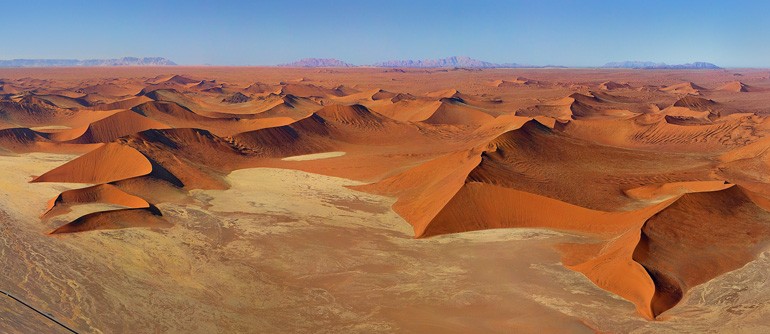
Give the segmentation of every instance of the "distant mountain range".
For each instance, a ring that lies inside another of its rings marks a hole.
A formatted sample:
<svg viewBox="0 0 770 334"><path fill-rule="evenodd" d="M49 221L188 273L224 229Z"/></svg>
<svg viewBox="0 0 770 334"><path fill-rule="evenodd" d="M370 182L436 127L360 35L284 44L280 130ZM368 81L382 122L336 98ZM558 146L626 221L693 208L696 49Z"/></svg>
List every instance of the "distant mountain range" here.
<svg viewBox="0 0 770 334"><path fill-rule="evenodd" d="M502 68L565 68L565 66L556 66L552 65L542 66L537 66L514 63L494 63L475 59L465 56L453 56L448 58L416 60L393 60L381 62L370 65L361 65L365 67L402 68L475 68L479 69ZM683 64L675 64L671 65L663 63L636 61L626 61L622 62L612 62L599 67L601 68L644 69L720 69L720 67L711 63L703 62L698 62ZM357 66L337 59L306 58L291 63L279 65L285 67L306 67L310 68L319 67L355 67Z"/></svg>
<svg viewBox="0 0 770 334"><path fill-rule="evenodd" d="M498 64L479 60L464 56L454 56L450 57L437 59L411 60L394 60L376 63L372 65L362 65L364 66L392 68L451 68L455 67L460 68L494 68L553 67L551 66L535 66L512 63ZM337 59L306 58L291 63L278 65L284 67L356 67L356 66Z"/></svg>
<svg viewBox="0 0 770 334"><path fill-rule="evenodd" d="M663 63L648 62L642 61L625 61L623 62L611 62L604 65L603 68L612 68L635 69L720 69L722 68L712 63L704 62L699 62L671 65Z"/></svg>
<svg viewBox="0 0 770 334"><path fill-rule="evenodd" d="M337 59L327 58L305 58L297 61L285 64L277 65L280 67L314 67L312 68L321 67L354 67L355 65L350 64Z"/></svg>
<svg viewBox="0 0 770 334"><path fill-rule="evenodd" d="M114 59L88 59L84 60L72 59L24 59L0 60L0 68L7 67L102 67L119 66L173 66L177 64L170 60L162 57L125 57ZM494 63L475 59L465 56L454 56L446 58L415 60L391 60L363 66L368 67L399 68L469 68L480 69L503 68L566 68L562 66L549 65L545 66L537 66L514 63ZM599 68L638 69L721 69L717 65L705 62L699 62L669 65L670 64L641 61L625 61L623 62L610 62ZM358 66L337 59L329 58L305 58L289 63L276 66L282 67L323 68L335 68L356 67Z"/></svg>
<svg viewBox="0 0 770 334"><path fill-rule="evenodd" d="M531 67L529 66L512 63L500 64L483 61L463 56L455 56L451 57L438 59L412 60L394 60L376 63L372 66L379 67L393 67L416 68L446 68L450 67L473 68L501 68L524 67Z"/></svg>
<svg viewBox="0 0 770 334"><path fill-rule="evenodd" d="M146 57L142 58L134 57L124 57L116 59L89 59L85 60L69 59L24 59L0 60L0 67L77 67L120 66L173 66L177 63L162 57Z"/></svg>

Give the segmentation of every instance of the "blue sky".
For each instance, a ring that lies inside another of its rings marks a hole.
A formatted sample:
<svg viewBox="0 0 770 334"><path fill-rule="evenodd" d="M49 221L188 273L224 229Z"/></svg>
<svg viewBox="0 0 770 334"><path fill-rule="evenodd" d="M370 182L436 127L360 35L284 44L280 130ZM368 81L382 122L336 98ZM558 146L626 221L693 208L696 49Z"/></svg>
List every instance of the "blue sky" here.
<svg viewBox="0 0 770 334"><path fill-rule="evenodd" d="M494 62L513 62L537 65L596 66L610 61L645 60L673 63L705 61L728 67L770 67L770 1L547 1L450 1L332 1L273 0L269 1L0 1L4 34L0 47L0 59L23 58L109 58L127 56L164 56L181 64L248 65L271 65L308 57L336 58L355 64L364 64L393 59L420 59L462 55Z"/></svg>

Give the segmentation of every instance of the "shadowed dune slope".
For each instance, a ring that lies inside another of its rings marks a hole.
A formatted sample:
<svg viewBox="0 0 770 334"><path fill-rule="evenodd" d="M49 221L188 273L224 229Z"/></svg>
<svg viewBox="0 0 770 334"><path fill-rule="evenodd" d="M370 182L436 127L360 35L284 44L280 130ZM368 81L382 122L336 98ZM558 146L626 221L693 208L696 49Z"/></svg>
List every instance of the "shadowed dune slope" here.
<svg viewBox="0 0 770 334"><path fill-rule="evenodd" d="M35 150L30 146L34 146L36 143L49 142L48 138L39 132L26 128L10 128L0 130L0 146L9 150L18 152Z"/></svg>
<svg viewBox="0 0 770 334"><path fill-rule="evenodd" d="M153 161L154 172L153 177L167 181L176 186L188 189L224 189L228 186L223 179L224 174L243 165L246 156L244 151L223 138L217 136L206 130L187 128L174 129L149 130L119 139L118 143L134 149Z"/></svg>
<svg viewBox="0 0 770 334"><path fill-rule="evenodd" d="M669 309L678 303L689 289L724 273L741 267L751 260L770 239L770 213L766 208L767 200L737 186L733 186L723 190L684 194L676 202L647 221L643 226L641 241L634 251L633 258L647 269L655 283L655 294L652 300L652 312L657 315Z"/></svg>
<svg viewBox="0 0 770 334"><path fill-rule="evenodd" d="M259 155L274 157L278 157L316 153L330 150L331 147L326 137L329 133L326 121L315 113L307 118L282 126L241 133L233 136L233 141L238 145L254 151Z"/></svg>

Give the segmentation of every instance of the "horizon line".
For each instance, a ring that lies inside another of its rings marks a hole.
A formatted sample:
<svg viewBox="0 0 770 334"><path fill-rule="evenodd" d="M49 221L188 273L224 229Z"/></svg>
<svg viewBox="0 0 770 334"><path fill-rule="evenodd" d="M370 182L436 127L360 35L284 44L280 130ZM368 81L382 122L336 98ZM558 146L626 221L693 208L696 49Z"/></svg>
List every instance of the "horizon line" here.
<svg viewBox="0 0 770 334"><path fill-rule="evenodd" d="M584 65L568 65L552 64L538 65L529 63L507 62L501 63L488 61L468 56L451 56L435 58L411 58L392 59L364 64L355 64L337 58L305 57L286 62L267 64L223 64L201 63L179 63L169 58L161 56L121 56L123 57L87 58L18 58L0 59L0 62L27 61L80 61L78 62L105 60L146 59L160 59L168 61L174 64L157 66L198 66L221 67L276 67L299 68L348 68L352 67L393 68L420 68L424 69L433 68L512 68L568 68L581 69L600 68L609 69L615 67L607 67L608 64L617 63L648 63L665 66L675 66L699 63L706 63L717 66L722 69L733 68L761 69L770 67L770 65L726 66L717 65L711 62L703 61L673 62L669 63L661 61L643 60L633 60L609 61L602 64ZM412 61L416 62L451 59L449 58L465 58L469 60L492 64L497 66L486 67L482 66L471 66L467 67L457 66L382 66L383 62ZM148 64L144 65L86 65L60 66L56 65L32 66L0 66L0 68L24 68L49 67L152 67L157 65ZM337 61L351 66L291 66L292 64L304 60L326 60ZM651 68L638 67L638 69L657 69ZM510 67L504 65L516 65ZM624 69L632 69L628 67Z"/></svg>

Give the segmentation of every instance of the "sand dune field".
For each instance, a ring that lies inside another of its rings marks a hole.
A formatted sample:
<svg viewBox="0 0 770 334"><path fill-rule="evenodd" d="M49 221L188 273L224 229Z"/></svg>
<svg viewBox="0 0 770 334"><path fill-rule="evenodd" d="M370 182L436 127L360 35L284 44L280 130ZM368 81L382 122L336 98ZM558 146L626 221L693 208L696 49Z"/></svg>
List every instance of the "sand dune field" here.
<svg viewBox="0 0 770 334"><path fill-rule="evenodd" d="M770 254L770 72L763 70L490 69L485 70L348 68L115 67L87 68L0 69L0 247L5 275L0 276L0 288L81 333L205 333L228 332L291 333L436 333L549 332L602 333L726 332L770 332L770 287L766 286ZM0 333L68 332L5 295L0 295Z"/></svg>

